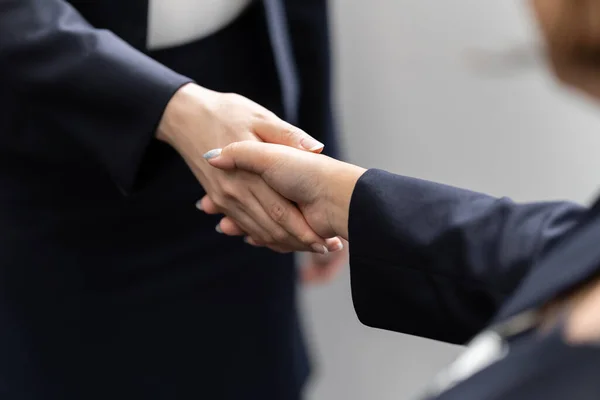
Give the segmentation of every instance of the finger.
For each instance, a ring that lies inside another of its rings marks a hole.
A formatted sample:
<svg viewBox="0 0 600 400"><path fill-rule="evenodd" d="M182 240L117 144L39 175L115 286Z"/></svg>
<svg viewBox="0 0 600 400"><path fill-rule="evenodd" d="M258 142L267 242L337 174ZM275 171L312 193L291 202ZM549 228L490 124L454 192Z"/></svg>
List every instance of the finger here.
<svg viewBox="0 0 600 400"><path fill-rule="evenodd" d="M243 239L246 243L255 247L266 247L272 250L282 254L289 253L295 251L292 249L283 247L275 246L266 246L258 241L248 236Z"/></svg>
<svg viewBox="0 0 600 400"><path fill-rule="evenodd" d="M315 233L310 227L302 214L297 207L274 191L264 182L260 182L260 184L250 189L263 209L263 214L270 222L265 221L264 223L272 226L273 237L279 245L290 247L297 251L310 251L324 254L328 252L326 245L326 241Z"/></svg>
<svg viewBox="0 0 600 400"><path fill-rule="evenodd" d="M341 252L333 253L329 253L325 255L317 254L312 254L307 264L310 265L320 267L324 270L328 269L332 269L336 270L337 267L341 267L347 262L348 258L348 251L343 251Z"/></svg>
<svg viewBox="0 0 600 400"><path fill-rule="evenodd" d="M201 200L196 203L196 207L207 214L218 214L222 213L212 200L208 195L205 195Z"/></svg>
<svg viewBox="0 0 600 400"><path fill-rule="evenodd" d="M328 251L333 253L336 252L343 250L345 247L342 239L338 237L333 237L335 238L330 238L325 241L326 242L325 246L327 247Z"/></svg>
<svg viewBox="0 0 600 400"><path fill-rule="evenodd" d="M327 267L313 265L303 269L300 276L301 281L306 284L322 284L330 282L334 279L337 272Z"/></svg>
<svg viewBox="0 0 600 400"><path fill-rule="evenodd" d="M346 263L347 259L347 252L339 252L337 253L330 253L326 255L312 254L304 267L301 271L301 278L304 283L323 283L331 281L336 276Z"/></svg>
<svg viewBox="0 0 600 400"><path fill-rule="evenodd" d="M267 229L271 235L271 240L266 243L267 247L285 249L288 251L308 251L322 253L327 253L328 251L325 245L325 241L313 232L296 206L276 193L263 182L259 182L259 187L250 188L256 200L256 204L261 208L259 209L252 208L253 217ZM296 231L289 229L290 225L296 227ZM290 223L287 219L291 219Z"/></svg>
<svg viewBox="0 0 600 400"><path fill-rule="evenodd" d="M303 283L310 284L319 283L321 280L321 276L320 269L313 265L309 265L301 268L300 273L300 279Z"/></svg>
<svg viewBox="0 0 600 400"><path fill-rule="evenodd" d="M256 205L251 206L250 210L246 204L243 206L237 203L234 207L230 207L229 213L229 217L233 219L238 227L248 235L255 238L264 244L269 241L271 236L261 223L254 218L255 213L250 211L252 208L257 209ZM252 205L252 199L248 202ZM220 229L220 223L218 226Z"/></svg>
<svg viewBox="0 0 600 400"><path fill-rule="evenodd" d="M245 242L250 245L256 247L264 247L264 245L258 241L252 238L253 237L246 236L244 239Z"/></svg>
<svg viewBox="0 0 600 400"><path fill-rule="evenodd" d="M325 145L297 127L278 118L272 118L257 122L254 127L254 132L259 138L268 143L279 144L307 151L318 153L322 152Z"/></svg>
<svg viewBox="0 0 600 400"><path fill-rule="evenodd" d="M278 225L265 211L259 201L254 194L252 190L246 191L243 197L243 203L238 200L228 207L228 215L233 221L239 230L252 237L266 247L277 248L279 252L285 248L290 248L288 251L296 250L298 248L303 251L311 251L303 247L300 248L301 244L294 241L287 232ZM236 229L226 221L225 227L218 224L218 232L237 233L232 231ZM267 190L273 192L261 179L250 179L249 182L253 181ZM326 251L326 247L322 246L323 251ZM254 177L249 174L250 178L256 178ZM290 207L295 207L290 203Z"/></svg>
<svg viewBox="0 0 600 400"><path fill-rule="evenodd" d="M230 236L245 236L246 234L232 218L228 217L224 217L219 224L221 230L223 234Z"/></svg>
<svg viewBox="0 0 600 400"><path fill-rule="evenodd" d="M213 149L202 156L214 167L225 170L240 169L260 175L275 165L285 156L290 149L283 146L251 141L245 141L241 142L234 142L222 149Z"/></svg>
<svg viewBox="0 0 600 400"><path fill-rule="evenodd" d="M239 226L234 220L229 217L224 217L219 224L221 230L223 234L230 236L245 236L246 234ZM244 239L247 243L256 247L267 247L271 249L280 253L287 253L295 251L295 249L278 246L266 246L258 242L247 236Z"/></svg>

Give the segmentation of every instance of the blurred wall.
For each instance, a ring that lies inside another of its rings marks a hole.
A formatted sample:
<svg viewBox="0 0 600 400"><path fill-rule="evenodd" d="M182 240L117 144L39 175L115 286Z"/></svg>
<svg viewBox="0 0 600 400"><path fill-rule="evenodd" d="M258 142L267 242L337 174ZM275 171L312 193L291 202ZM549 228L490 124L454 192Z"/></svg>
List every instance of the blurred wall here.
<svg viewBox="0 0 600 400"><path fill-rule="evenodd" d="M526 201L538 199L569 199L586 202L592 198L600 181L600 113L588 102L557 86L542 65L505 74L487 74L472 68L464 54L472 48L502 49L535 41L535 26L530 19L526 0L483 1L479 0L332 0L331 4L336 57L337 105L348 159L365 167L376 167ZM439 343L363 327L357 320L351 302L347 270L345 275L332 286L304 290L303 297L307 325L316 365L314 378L309 393L309 400L389 400L407 399L456 354L459 349Z"/></svg>

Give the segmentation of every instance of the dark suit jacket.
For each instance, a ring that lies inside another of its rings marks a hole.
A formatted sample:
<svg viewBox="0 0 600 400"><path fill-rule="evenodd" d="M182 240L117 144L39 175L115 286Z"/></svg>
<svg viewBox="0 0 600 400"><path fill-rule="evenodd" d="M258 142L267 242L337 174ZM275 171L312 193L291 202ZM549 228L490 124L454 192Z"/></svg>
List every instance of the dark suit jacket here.
<svg viewBox="0 0 600 400"><path fill-rule="evenodd" d="M0 398L9 400L36 399L230 399L296 399L308 372L295 305L295 276L292 257L250 248L238 239L225 238L213 231L218 219L195 211L194 204L204 193L182 160L172 149L154 140L154 130L170 97L182 85L193 80L212 89L241 93L282 115L281 88L262 3L258 1L237 20L210 37L188 45L150 53L146 51L147 0L0 0ZM326 4L321 0L285 0L284 5L301 85L300 126L334 149L329 92L329 69Z"/></svg>
<svg viewBox="0 0 600 400"><path fill-rule="evenodd" d="M358 182L351 201L349 227L353 300L359 319L367 325L461 345L491 324L503 321L520 312L540 306L558 295L583 283L600 272L600 204L589 209L567 202L516 204L507 198L498 198L421 180L399 176L371 169ZM566 346L558 333L542 339L535 335L520 340L512 347L508 356L442 395L439 399L600 399L600 386L597 375L600 370L600 349Z"/></svg>

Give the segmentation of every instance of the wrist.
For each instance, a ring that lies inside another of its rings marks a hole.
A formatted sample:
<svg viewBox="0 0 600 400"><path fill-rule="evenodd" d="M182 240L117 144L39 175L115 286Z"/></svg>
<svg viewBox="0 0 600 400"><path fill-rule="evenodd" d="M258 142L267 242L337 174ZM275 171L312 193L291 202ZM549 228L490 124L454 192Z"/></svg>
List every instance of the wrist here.
<svg viewBox="0 0 600 400"><path fill-rule="evenodd" d="M333 168L328 171L328 185L326 193L327 214L328 222L332 229L336 235L348 240L348 225L350 206L352 195L357 182L366 171L366 169L350 164L342 162L338 162L337 168Z"/></svg>
<svg viewBox="0 0 600 400"><path fill-rule="evenodd" d="M156 138L177 148L182 140L185 140L185 135L189 132L197 132L197 127L191 127L189 121L197 121L197 118L189 119L205 113L208 110L209 98L211 91L193 83L189 83L177 90L168 103L163 114L156 131Z"/></svg>

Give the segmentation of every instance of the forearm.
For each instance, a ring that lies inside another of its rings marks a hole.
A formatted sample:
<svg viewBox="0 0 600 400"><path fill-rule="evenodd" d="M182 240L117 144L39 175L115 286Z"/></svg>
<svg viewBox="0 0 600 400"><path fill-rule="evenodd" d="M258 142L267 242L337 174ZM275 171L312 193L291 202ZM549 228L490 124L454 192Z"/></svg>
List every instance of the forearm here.
<svg viewBox="0 0 600 400"><path fill-rule="evenodd" d="M349 234L355 306L359 315L366 324L452 342L461 342L483 327L532 266L576 223L586 209L570 203L542 203L519 205L507 199L500 199L448 186L373 170L365 174L357 183L349 212Z"/></svg>
<svg viewBox="0 0 600 400"><path fill-rule="evenodd" d="M36 108L40 114L53 121L67 134L71 135L105 167L118 185L126 192L132 189L146 147L152 138L167 104L178 88L191 81L142 54L108 31L94 29L64 0L3 0L0 4L0 79L3 85L20 96L30 99L30 106Z"/></svg>

